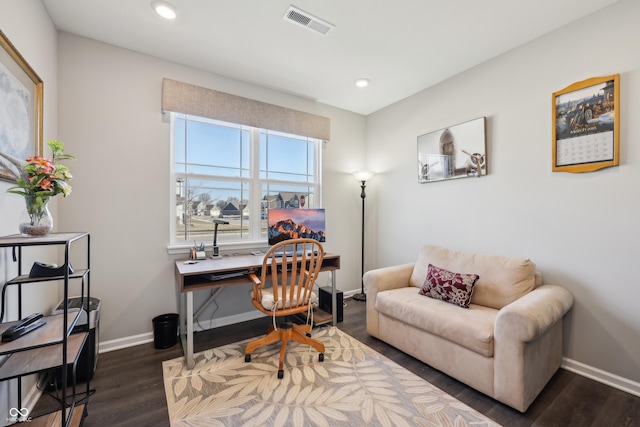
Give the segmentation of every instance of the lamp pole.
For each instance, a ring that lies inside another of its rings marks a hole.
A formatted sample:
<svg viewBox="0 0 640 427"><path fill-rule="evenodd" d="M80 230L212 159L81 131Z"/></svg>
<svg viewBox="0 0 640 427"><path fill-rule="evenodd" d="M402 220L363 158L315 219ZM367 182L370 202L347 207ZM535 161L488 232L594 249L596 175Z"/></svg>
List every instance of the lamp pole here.
<svg viewBox="0 0 640 427"><path fill-rule="evenodd" d="M366 295L364 291L364 284L363 280L364 272L365 246L365 202L366 194L365 190L366 186L366 181L373 176L373 172L365 171L363 172L355 172L354 175L361 184L361 192L360 196L362 200L362 214L361 237L361 292L353 295L353 299L357 301L366 301Z"/></svg>
<svg viewBox="0 0 640 427"><path fill-rule="evenodd" d="M227 221L222 220L218 219L213 219L214 227L213 249L212 257L219 257L219 248L217 245L217 240L218 226L221 224L229 224L229 222Z"/></svg>

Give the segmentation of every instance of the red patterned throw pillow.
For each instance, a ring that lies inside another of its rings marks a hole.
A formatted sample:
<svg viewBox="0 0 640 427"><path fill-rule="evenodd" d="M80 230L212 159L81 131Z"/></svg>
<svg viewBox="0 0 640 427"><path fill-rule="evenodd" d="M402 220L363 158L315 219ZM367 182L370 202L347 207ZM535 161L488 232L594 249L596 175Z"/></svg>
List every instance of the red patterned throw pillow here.
<svg viewBox="0 0 640 427"><path fill-rule="evenodd" d="M468 308L472 297L474 286L479 277L477 274L465 274L455 273L429 264L426 280L420 290L419 294L451 303L459 306L463 308Z"/></svg>

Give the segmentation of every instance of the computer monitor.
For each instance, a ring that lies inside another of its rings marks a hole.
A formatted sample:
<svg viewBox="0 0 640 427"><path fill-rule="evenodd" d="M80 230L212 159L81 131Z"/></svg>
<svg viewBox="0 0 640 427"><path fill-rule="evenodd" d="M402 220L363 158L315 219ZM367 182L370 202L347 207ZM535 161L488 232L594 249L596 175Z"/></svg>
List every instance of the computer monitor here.
<svg viewBox="0 0 640 427"><path fill-rule="evenodd" d="M289 209L268 209L268 241L269 245L273 245L282 241L297 238L309 238L322 242L326 242L325 221L325 209L310 209L293 208Z"/></svg>

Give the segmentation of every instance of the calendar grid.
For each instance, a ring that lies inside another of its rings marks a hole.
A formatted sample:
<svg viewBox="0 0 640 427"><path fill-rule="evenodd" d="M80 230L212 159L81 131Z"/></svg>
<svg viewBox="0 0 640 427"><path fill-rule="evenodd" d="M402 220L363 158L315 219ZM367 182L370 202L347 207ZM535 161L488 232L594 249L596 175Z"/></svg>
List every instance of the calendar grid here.
<svg viewBox="0 0 640 427"><path fill-rule="evenodd" d="M614 158L614 144L613 131L584 135L563 139L557 141L557 157L556 166L562 166L586 163L606 161L612 161Z"/></svg>

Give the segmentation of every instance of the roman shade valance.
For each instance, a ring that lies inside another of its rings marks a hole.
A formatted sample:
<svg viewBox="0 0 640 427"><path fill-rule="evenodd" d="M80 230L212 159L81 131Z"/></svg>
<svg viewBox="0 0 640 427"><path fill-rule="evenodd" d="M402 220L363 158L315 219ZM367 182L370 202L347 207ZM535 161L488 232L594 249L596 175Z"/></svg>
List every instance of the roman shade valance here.
<svg viewBox="0 0 640 427"><path fill-rule="evenodd" d="M162 88L162 112L168 111L200 116L228 122L315 138L328 141L330 134L330 119L325 117L295 110L214 90L164 78Z"/></svg>

